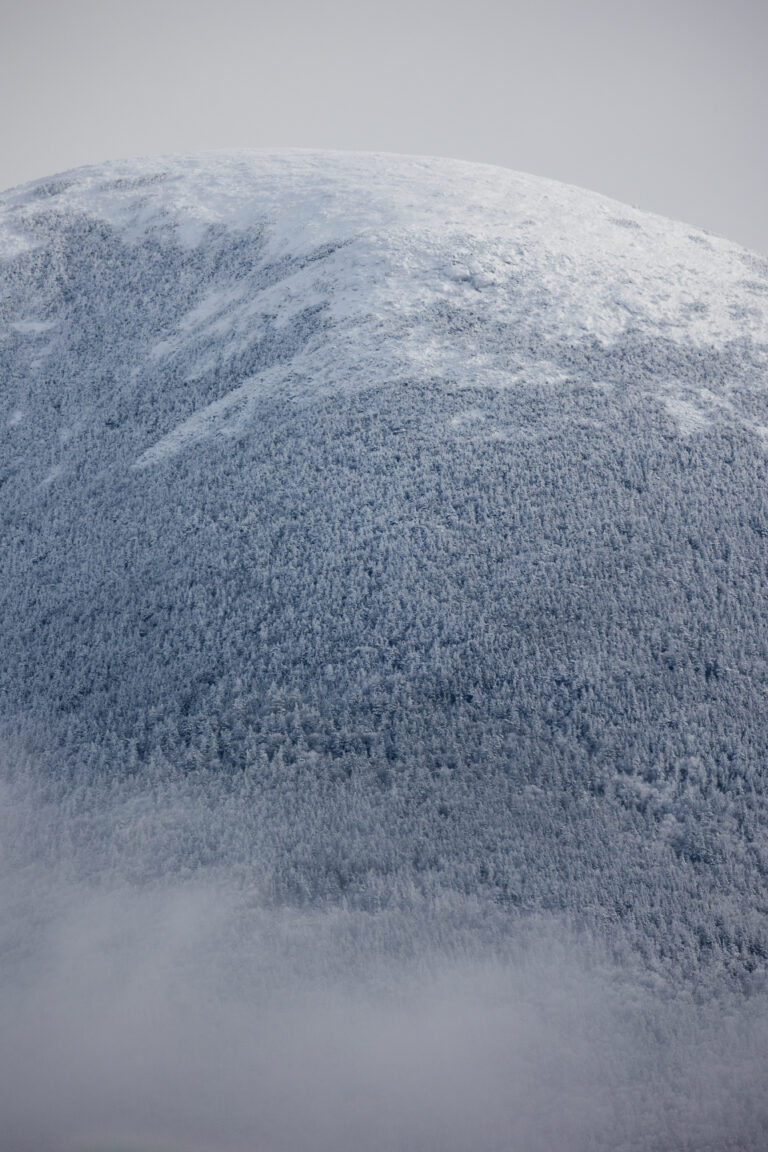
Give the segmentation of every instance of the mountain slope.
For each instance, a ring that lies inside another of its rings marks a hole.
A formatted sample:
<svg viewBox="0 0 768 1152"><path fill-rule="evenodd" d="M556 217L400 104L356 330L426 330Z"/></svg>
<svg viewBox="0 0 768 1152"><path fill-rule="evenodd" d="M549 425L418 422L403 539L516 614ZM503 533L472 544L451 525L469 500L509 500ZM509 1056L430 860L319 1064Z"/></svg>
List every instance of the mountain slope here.
<svg viewBox="0 0 768 1152"><path fill-rule="evenodd" d="M456 162L369 155L254 152L107 164L7 192L0 205L0 552L6 580L0 595L0 715L5 753L5 854L12 907L32 872L86 887L214 882L236 900L239 948L266 915L293 916L334 942L305 949L301 969L357 971L388 956L506 957L528 937L573 941L663 994L760 1005L768 951L766 813L768 651L766 449L768 434L768 262L725 241L553 182ZM730 1147L757 1147L765 1131L756 1093L743 1102ZM37 931L11 916L5 950L25 963ZM630 1127L624 1147L660 1146L658 1128ZM277 951L296 963L292 929ZM40 879L41 906L59 897Z"/></svg>

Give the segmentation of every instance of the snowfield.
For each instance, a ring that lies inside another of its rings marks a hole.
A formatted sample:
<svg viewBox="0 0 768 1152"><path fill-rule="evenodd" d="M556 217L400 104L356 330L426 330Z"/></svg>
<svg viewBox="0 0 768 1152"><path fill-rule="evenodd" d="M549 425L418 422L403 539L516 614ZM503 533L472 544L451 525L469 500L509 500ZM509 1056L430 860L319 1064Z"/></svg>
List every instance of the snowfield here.
<svg viewBox="0 0 768 1152"><path fill-rule="evenodd" d="M552 1152L762 1152L768 1141L768 489L768 260L707 234L571 187L494 168L429 158L293 151L237 152L105 163L7 191L0 200L0 1108L9 1152L138 1147L181 1152L389 1152Z"/></svg>

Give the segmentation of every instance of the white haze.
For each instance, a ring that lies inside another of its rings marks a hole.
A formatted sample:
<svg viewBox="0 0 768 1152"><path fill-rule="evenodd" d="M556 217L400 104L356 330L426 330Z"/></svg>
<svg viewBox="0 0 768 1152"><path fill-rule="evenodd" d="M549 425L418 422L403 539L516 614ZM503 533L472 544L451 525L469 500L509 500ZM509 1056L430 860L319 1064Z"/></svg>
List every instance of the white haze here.
<svg viewBox="0 0 768 1152"><path fill-rule="evenodd" d="M318 912L267 909L235 876L214 871L133 883L105 861L59 852L44 866L49 832L38 793L17 780L4 790L2 811L0 1108L6 1152L150 1149L156 1152L353 1152L497 1150L713 1149L757 1147L768 1118L764 1103L768 1047L768 999L758 992L744 1001L697 1003L695 992L674 996L652 986L553 919L538 917L507 952L440 945L440 923L399 922L342 909ZM375 943L377 931L385 938L411 933L414 956L388 960ZM156 802L157 824L143 851L163 852L152 840L165 825L190 821L161 797ZM443 936L454 941L456 909L445 908Z"/></svg>

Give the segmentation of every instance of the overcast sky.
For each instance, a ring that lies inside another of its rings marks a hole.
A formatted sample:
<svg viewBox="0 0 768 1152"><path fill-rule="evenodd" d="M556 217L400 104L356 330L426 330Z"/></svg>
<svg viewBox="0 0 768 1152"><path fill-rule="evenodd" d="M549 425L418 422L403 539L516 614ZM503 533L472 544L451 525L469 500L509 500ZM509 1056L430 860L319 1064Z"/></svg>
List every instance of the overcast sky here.
<svg viewBox="0 0 768 1152"><path fill-rule="evenodd" d="M301 146L436 154L488 162L572 182L727 236L768 254L768 66L768 2L762 0L377 0L26 0L0 0L0 188L104 158L238 146Z"/></svg>

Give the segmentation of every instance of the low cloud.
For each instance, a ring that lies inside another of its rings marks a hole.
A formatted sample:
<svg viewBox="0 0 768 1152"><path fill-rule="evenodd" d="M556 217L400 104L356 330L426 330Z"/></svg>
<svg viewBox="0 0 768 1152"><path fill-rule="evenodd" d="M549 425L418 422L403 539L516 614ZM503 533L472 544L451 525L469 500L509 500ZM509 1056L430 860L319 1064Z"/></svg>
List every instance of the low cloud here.
<svg viewBox="0 0 768 1152"><path fill-rule="evenodd" d="M62 861L46 862L35 810L5 796L0 943L0 1101L4 1152L355 1152L511 1152L763 1149L768 1128L768 1001L762 991L699 1004L690 988L656 989L639 973L616 964L551 920L527 925L524 943L492 952L458 947L446 919L441 942L438 915L428 936L409 912L393 921L341 907L314 911L266 908L245 880L223 870L132 881L111 871L82 878ZM390 954L386 939L411 934L413 949Z"/></svg>

